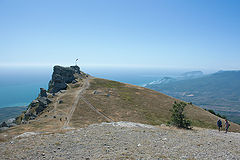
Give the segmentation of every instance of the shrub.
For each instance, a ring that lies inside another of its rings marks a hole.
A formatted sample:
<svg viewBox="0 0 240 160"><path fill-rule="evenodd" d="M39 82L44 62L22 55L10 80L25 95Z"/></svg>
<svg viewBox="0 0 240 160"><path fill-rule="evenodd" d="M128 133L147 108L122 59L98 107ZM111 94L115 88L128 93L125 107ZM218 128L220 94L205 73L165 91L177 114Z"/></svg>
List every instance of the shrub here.
<svg viewBox="0 0 240 160"><path fill-rule="evenodd" d="M221 115L218 113L216 114L214 110L208 109L210 110L206 110L213 114L221 118L226 119L227 119L227 117L223 115Z"/></svg>
<svg viewBox="0 0 240 160"><path fill-rule="evenodd" d="M221 115L218 113L215 115L221 118L226 119L228 118L224 115Z"/></svg>
<svg viewBox="0 0 240 160"><path fill-rule="evenodd" d="M187 104L183 102L181 102L177 103L176 100L173 105L173 107L170 111L172 112L171 120L171 124L172 124L180 128L185 128L189 129L189 128L191 124L191 122L190 121L185 119L185 116L183 112L185 107Z"/></svg>
<svg viewBox="0 0 240 160"><path fill-rule="evenodd" d="M216 112L215 114L214 110L209 109L208 111L213 114L216 115Z"/></svg>

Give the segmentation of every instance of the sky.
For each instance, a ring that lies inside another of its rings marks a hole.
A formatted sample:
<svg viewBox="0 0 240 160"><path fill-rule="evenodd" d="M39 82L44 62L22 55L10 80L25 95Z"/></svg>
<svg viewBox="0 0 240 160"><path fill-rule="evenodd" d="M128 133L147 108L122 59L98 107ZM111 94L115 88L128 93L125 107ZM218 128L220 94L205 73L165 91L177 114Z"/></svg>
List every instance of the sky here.
<svg viewBox="0 0 240 160"><path fill-rule="evenodd" d="M52 66L56 64L63 65L73 65L77 57L79 59L78 65L86 67L123 67L128 68L133 67L158 68L162 69L167 68L229 70L240 69L239 61L240 59L240 1L236 0L127 0L20 0L0 0L0 68L19 67L33 67Z"/></svg>

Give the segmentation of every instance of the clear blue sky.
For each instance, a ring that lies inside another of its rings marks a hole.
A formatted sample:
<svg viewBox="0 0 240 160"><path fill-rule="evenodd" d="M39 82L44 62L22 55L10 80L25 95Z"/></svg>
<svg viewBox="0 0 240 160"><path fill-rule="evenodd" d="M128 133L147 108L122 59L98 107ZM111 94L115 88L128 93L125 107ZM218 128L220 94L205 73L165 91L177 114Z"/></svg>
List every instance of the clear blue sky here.
<svg viewBox="0 0 240 160"><path fill-rule="evenodd" d="M67 65L74 63L75 58L80 58L79 65L90 66L114 66L137 67L176 68L213 69L240 69L240 1L236 0L83 0L0 0L0 66L25 66L52 65L56 64Z"/></svg>

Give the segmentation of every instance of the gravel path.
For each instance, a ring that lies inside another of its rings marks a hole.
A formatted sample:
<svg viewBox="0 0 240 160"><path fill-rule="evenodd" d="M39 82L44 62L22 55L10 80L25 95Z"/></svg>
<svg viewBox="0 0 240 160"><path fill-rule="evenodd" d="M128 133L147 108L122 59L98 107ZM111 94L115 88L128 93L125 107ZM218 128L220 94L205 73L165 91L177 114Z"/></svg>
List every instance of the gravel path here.
<svg viewBox="0 0 240 160"><path fill-rule="evenodd" d="M95 124L81 129L69 131L65 133L40 133L42 134L31 133L23 135L8 142L0 143L0 159L77 159L93 160L100 159L180 159L240 159L240 133L227 133L204 129L194 130L171 129L166 127L158 127L128 122L114 122L110 123Z"/></svg>

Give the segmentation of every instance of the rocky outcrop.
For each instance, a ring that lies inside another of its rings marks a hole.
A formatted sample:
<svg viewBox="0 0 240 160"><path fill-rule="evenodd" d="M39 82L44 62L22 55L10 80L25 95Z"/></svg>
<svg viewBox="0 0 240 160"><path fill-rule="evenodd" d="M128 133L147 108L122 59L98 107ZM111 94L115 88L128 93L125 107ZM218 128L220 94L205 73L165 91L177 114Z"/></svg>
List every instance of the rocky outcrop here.
<svg viewBox="0 0 240 160"><path fill-rule="evenodd" d="M7 123L6 122L2 122L2 125L1 123L0 128L3 127L8 127Z"/></svg>
<svg viewBox="0 0 240 160"><path fill-rule="evenodd" d="M40 88L40 97L47 97L47 92L44 88Z"/></svg>
<svg viewBox="0 0 240 160"><path fill-rule="evenodd" d="M81 69L77 66L64 67L60 66L54 66L53 71L52 78L49 83L49 85L48 92L45 88L40 88L40 92L38 98L32 101L28 107L27 111L19 116L14 123L19 124L23 123L27 123L27 121L32 120L34 119L44 111L52 101L49 98L54 96L54 94L62 90L66 90L67 88L67 84L70 83L74 84L78 82L78 80L89 76L79 70ZM0 125L0 127L5 128L3 127L8 127L11 125L9 125L5 122ZM62 103L62 100L60 100L59 103Z"/></svg>
<svg viewBox="0 0 240 160"><path fill-rule="evenodd" d="M61 66L54 66L54 70L52 76L52 78L49 83L49 92L52 93L56 93L61 90L65 90L67 88L67 84L70 83L76 83L78 78L82 78L83 75L78 66L63 67Z"/></svg>
<svg viewBox="0 0 240 160"><path fill-rule="evenodd" d="M51 102L51 101L48 97L56 93L60 91L60 90L64 90L67 89L67 84L69 83L73 83L73 84L78 82L78 79L80 79L87 75L85 75L83 72L81 72L79 67L77 66L64 67L60 66L54 66L53 71L52 78L49 83L49 87L48 91L43 88L40 88L40 92L38 98L32 101L27 110L22 117L18 117L17 123L25 123L29 120L33 120L34 119L46 109Z"/></svg>
<svg viewBox="0 0 240 160"><path fill-rule="evenodd" d="M12 118L8 120L1 123L0 126L0 131L2 131L8 129L10 127L16 126L16 123L15 118Z"/></svg>
<svg viewBox="0 0 240 160"><path fill-rule="evenodd" d="M26 112L23 117L18 121L21 121L17 123L24 123L28 121L28 120L32 120L36 118L39 114L43 112L45 108L47 108L49 103L51 103L51 100L47 97L48 95L47 91L43 88L40 88L40 92L39 97L35 100L32 101L28 107L28 108Z"/></svg>

